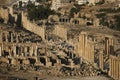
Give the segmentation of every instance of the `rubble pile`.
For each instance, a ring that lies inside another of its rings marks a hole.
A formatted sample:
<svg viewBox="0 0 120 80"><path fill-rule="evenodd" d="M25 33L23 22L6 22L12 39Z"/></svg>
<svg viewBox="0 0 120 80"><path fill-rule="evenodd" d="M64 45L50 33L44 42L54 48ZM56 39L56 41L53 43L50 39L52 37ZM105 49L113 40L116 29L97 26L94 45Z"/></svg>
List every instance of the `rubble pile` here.
<svg viewBox="0 0 120 80"><path fill-rule="evenodd" d="M100 75L101 71L100 73L100 70L97 69L91 65L89 64L83 63L79 66L82 66L80 68L76 68L64 67L61 68L60 71L64 76L79 76L77 75L81 76L85 76L83 77L90 76L95 76Z"/></svg>
<svg viewBox="0 0 120 80"><path fill-rule="evenodd" d="M22 65L24 64L20 65L14 65L3 62L0 62L0 72L3 73L10 71L18 71L22 70L26 71L30 70L34 70L34 67L30 65Z"/></svg>

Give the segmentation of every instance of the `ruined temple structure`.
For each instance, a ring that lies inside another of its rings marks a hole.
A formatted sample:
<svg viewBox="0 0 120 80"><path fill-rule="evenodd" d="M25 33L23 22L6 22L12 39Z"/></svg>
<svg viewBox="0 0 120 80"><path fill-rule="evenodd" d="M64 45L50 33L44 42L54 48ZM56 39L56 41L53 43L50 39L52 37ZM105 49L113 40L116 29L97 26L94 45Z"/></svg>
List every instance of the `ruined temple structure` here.
<svg viewBox="0 0 120 80"><path fill-rule="evenodd" d="M102 28L98 28L99 24L99 20L95 18L95 19L91 20L83 19L77 17L69 19L68 17L63 16L59 17L58 21L56 24L48 26L45 25L39 26L33 21L30 21L27 16L26 12L21 10L15 11L13 8L9 7L8 8L4 7L0 7L0 16L4 21L4 23L0 24L0 62L3 62L8 64L17 65L22 66L20 65L32 66L32 70L39 70L34 67L35 66L40 66L50 68L54 68L47 72L49 74L54 74L65 76L75 76L79 75L84 76L97 76L100 72L100 71L105 73L109 75L111 77L117 80L120 80L120 58L119 60L120 54L119 56L120 50L120 38L117 36L111 35L109 31L108 32ZM91 27L86 25L88 23L91 23L92 29ZM18 71L21 70L19 69L21 68L14 69ZM26 69L31 70L29 67ZM87 28L86 30L85 25ZM76 25L78 26L73 26Z"/></svg>

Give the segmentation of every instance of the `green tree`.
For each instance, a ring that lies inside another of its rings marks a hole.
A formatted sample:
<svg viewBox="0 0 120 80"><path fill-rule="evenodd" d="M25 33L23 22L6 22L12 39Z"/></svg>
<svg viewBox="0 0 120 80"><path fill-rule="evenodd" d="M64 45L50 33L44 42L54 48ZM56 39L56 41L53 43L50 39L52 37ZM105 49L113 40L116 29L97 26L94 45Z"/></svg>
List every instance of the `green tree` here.
<svg viewBox="0 0 120 80"><path fill-rule="evenodd" d="M42 5L36 6L33 4L29 4L27 7L28 12L28 16L30 19L31 20L38 20L47 19L49 15L55 14L55 11L51 10L49 4L45 6Z"/></svg>
<svg viewBox="0 0 120 80"><path fill-rule="evenodd" d="M100 14L96 14L97 19L98 18L102 18L106 16L106 13L98 13Z"/></svg>
<svg viewBox="0 0 120 80"><path fill-rule="evenodd" d="M74 17L74 13L77 13L81 10L79 9L74 7L72 8L71 8L70 12L69 17Z"/></svg>
<svg viewBox="0 0 120 80"><path fill-rule="evenodd" d="M116 23L114 29L119 30L120 30L120 15L117 15L113 17L116 19Z"/></svg>

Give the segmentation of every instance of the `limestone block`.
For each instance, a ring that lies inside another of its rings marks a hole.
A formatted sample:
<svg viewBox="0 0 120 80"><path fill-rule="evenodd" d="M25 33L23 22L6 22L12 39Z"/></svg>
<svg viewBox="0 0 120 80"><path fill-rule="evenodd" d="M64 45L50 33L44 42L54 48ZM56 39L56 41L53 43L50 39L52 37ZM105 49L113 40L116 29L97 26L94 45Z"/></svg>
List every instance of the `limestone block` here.
<svg viewBox="0 0 120 80"><path fill-rule="evenodd" d="M16 65L18 65L18 61L16 59L12 59L11 64Z"/></svg>
<svg viewBox="0 0 120 80"><path fill-rule="evenodd" d="M91 18L92 15L88 13L87 14L86 12L85 17L90 18Z"/></svg>
<svg viewBox="0 0 120 80"><path fill-rule="evenodd" d="M9 63L9 60L6 58L1 58L0 61L2 62Z"/></svg>
<svg viewBox="0 0 120 80"><path fill-rule="evenodd" d="M23 60L23 64L27 65L30 64L29 60Z"/></svg>
<svg viewBox="0 0 120 80"><path fill-rule="evenodd" d="M52 63L50 62L46 62L46 66L48 67L52 66Z"/></svg>

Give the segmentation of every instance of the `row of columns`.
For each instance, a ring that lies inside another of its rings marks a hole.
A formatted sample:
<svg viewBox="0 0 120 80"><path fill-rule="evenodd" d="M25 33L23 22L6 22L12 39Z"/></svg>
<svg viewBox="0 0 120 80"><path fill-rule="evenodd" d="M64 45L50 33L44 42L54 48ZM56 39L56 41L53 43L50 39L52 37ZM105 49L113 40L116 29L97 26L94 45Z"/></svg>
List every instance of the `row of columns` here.
<svg viewBox="0 0 120 80"><path fill-rule="evenodd" d="M38 50L39 46L29 46L31 45L27 46L21 45L23 46L12 44L14 45L6 45L2 43L0 47L0 56L2 56L3 52L3 50L7 50L9 54L9 56L14 57L33 57L34 59L33 55L33 53L35 57L37 62L40 62L39 58L42 57L42 56L38 56ZM47 56L44 56L43 57L45 60L45 64L47 67L52 66L52 62L50 60ZM56 63L54 63L54 66L60 66L61 65L61 61L57 58L55 59L56 61ZM7 47L12 47L10 49ZM27 54L28 52L29 56L27 56ZM2 45L3 45L3 46L2 47ZM24 53L24 54L23 55L23 53Z"/></svg>
<svg viewBox="0 0 120 80"><path fill-rule="evenodd" d="M81 33L79 37L78 50L79 56L82 57L82 58L87 60L88 61L92 62L93 64L94 60L94 44L91 43L93 42L88 42L87 37L87 33L85 32L81 32Z"/></svg>
<svg viewBox="0 0 120 80"><path fill-rule="evenodd" d="M0 42L15 42L13 41L19 42L18 37L18 35L14 33L10 32L12 33L6 32L1 32L0 35ZM15 39L14 40L14 38L15 38Z"/></svg>
<svg viewBox="0 0 120 80"><path fill-rule="evenodd" d="M110 54L114 52L113 45L114 47L114 42L112 37L110 35L109 37L105 37L105 52L108 57L109 55Z"/></svg>
<svg viewBox="0 0 120 80"><path fill-rule="evenodd" d="M20 55L21 56L29 56L27 55L32 56L37 56L38 54L37 55L38 51L38 47L36 46L18 46L14 45L13 47L14 47L13 51L14 49L14 56Z"/></svg>
<svg viewBox="0 0 120 80"><path fill-rule="evenodd" d="M3 56L1 55L5 53L2 51L6 50L4 51L8 52L10 57L19 57L17 58L22 57L26 57L30 58L28 57L32 58L36 57L37 58L36 61L39 61L39 57L43 57L41 56L38 56L40 47L38 45L34 45L30 44L32 45L29 45L25 44L27 45L21 44L14 44L10 43L12 44L4 43L0 43L0 56ZM46 64L44 65L48 66L51 66L52 64L52 63L48 57L49 56L43 56L44 60L45 59ZM61 65L61 61L57 58L55 58L56 62L54 65L57 66ZM30 56L27 55L28 53L29 55ZM33 55L34 53L34 57Z"/></svg>
<svg viewBox="0 0 120 80"><path fill-rule="evenodd" d="M106 67L104 66L108 64L106 63L107 61L105 60L109 60L110 57L111 56L109 55L114 53L114 41L112 36L106 36L105 39L105 53L102 51L101 50L98 56L99 56L99 68L103 71L105 71L104 67Z"/></svg>
<svg viewBox="0 0 120 80"><path fill-rule="evenodd" d="M19 56L28 56L26 55L31 56L38 56L39 52L40 54L39 47L38 45L25 45L24 47L24 44L20 44L22 45L18 44L19 45L16 44L15 44L1 43L0 48L0 56L3 56L1 55L5 52L3 52L4 50L8 52L9 54L9 56L16 56L14 57Z"/></svg>
<svg viewBox="0 0 120 80"><path fill-rule="evenodd" d="M110 63L109 76L110 76L115 79L118 80L120 80L120 59L119 58L114 56L110 56Z"/></svg>

